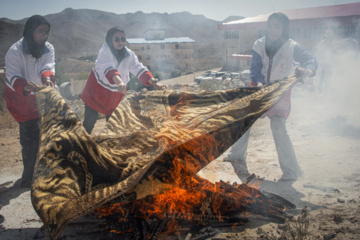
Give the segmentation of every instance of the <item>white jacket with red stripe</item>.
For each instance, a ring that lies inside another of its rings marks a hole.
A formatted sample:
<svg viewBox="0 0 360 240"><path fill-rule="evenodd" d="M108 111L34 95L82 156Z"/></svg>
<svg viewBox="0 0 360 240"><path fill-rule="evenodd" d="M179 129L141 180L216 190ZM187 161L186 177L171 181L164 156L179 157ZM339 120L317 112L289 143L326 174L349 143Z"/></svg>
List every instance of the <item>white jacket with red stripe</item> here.
<svg viewBox="0 0 360 240"><path fill-rule="evenodd" d="M5 98L9 111L17 122L22 122L38 118L38 115L35 100L34 93L24 92L24 87L29 82L33 82L42 86L42 80L49 75L54 83L55 63L55 54L54 47L48 42L45 43L45 50L43 54L40 58L34 58L27 49L27 45L23 38L22 38L11 46L5 57L6 75Z"/></svg>
<svg viewBox="0 0 360 240"><path fill-rule="evenodd" d="M130 73L139 78L139 79L145 86L149 86L148 80L153 77L149 70L139 62L137 57L133 51L124 46L126 52L123 60L119 63L111 51L111 50L107 43L104 43L98 54L95 66L90 74L85 87L81 96L81 98L86 105L92 109L105 115L111 115L112 113L125 95L125 94L118 92L118 85L111 79L115 75L119 75L125 85L130 81Z"/></svg>

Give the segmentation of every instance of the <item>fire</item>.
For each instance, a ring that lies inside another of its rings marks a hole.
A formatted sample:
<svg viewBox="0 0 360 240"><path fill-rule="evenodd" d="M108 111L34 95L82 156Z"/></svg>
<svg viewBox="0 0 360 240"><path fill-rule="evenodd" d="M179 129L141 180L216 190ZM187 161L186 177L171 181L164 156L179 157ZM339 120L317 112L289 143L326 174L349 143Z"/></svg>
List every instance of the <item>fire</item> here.
<svg viewBox="0 0 360 240"><path fill-rule="evenodd" d="M205 224L211 221L226 221L226 218L245 213L247 211L258 211L254 206L264 204L264 198L258 190L245 184L237 185L230 185L229 183L221 182L214 184L197 176L196 173L202 168L212 161L218 152L217 146L221 143L208 134L197 131L196 125L201 124L201 116L185 128L180 124L187 121L185 119L181 121L181 109L186 107L180 102L171 108L171 115L175 120L171 126L162 126L161 131L157 136L160 146L171 151L179 151L176 147L177 141L172 141L172 139L184 139L184 143L182 143L182 151L187 151L189 156L198 156L198 152L206 153L195 160L190 157L186 158L182 158L182 152L172 152L171 156L176 156L171 162L171 164L165 163L166 169L161 180L167 183L160 194L150 196L130 202L121 204L117 203L109 206L98 208L97 213L101 218L116 213L119 217L118 222L127 221L126 216L129 214L135 217L148 220L155 218L161 220L165 218L171 219L167 224L165 231L167 233L175 232L179 224L176 219L183 219L198 224ZM156 178L153 176L149 176L150 180ZM242 222L233 224L234 227ZM176 138L172 138L171 135L176 135ZM190 138L192 141L185 141ZM114 230L114 232L122 232ZM269 212L273 210L268 209Z"/></svg>
<svg viewBox="0 0 360 240"><path fill-rule="evenodd" d="M174 233L179 225L176 219L183 219L196 224L204 225L211 221L224 221L224 216L242 213L243 206L256 202L257 194L254 195L253 188L246 185L239 185L231 186L227 183L221 182L214 184L197 176L191 175L191 170L182 165L180 159L174 159L173 164L174 168L170 170L172 178L171 188L165 189L162 194L147 197L143 199L134 201L130 203L116 204L98 209L99 216L103 217L116 213L120 216L118 222L126 221L126 214L130 214L135 217L148 220L155 218L159 219L170 218L171 220L167 225L164 233ZM123 233L123 231L112 230L118 233Z"/></svg>

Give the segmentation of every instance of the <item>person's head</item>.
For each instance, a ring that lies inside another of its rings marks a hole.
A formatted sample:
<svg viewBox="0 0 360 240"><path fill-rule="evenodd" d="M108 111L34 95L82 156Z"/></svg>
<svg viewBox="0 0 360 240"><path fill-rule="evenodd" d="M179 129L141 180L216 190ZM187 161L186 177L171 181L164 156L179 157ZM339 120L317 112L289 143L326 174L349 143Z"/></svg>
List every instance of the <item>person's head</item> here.
<svg viewBox="0 0 360 240"><path fill-rule="evenodd" d="M111 49L120 50L124 47L126 42L126 38L124 30L120 27L114 27L110 29L109 29L106 36L106 41L108 45L109 45Z"/></svg>
<svg viewBox="0 0 360 240"><path fill-rule="evenodd" d="M44 52L45 46L45 42L47 41L49 34L50 29L50 25L48 21L43 17L39 15L35 15L31 17L30 17L25 24L24 30L23 33L24 40L26 41L27 47L33 57L38 58L40 58Z"/></svg>
<svg viewBox="0 0 360 240"><path fill-rule="evenodd" d="M40 46L44 45L48 38L50 29L50 25L48 21L43 17L39 15L35 15L31 17L30 17L25 24L23 35L26 40L30 45L35 43L36 44Z"/></svg>
<svg viewBox="0 0 360 240"><path fill-rule="evenodd" d="M275 41L280 39L287 40L289 39L289 19L285 14L280 12L277 12L270 15L267 22L267 33L270 40Z"/></svg>

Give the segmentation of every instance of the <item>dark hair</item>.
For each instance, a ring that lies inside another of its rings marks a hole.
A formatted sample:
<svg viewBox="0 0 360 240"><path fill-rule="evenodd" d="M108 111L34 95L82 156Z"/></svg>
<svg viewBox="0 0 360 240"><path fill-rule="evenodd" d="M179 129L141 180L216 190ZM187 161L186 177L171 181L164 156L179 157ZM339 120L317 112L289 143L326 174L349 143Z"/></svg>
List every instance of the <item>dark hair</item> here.
<svg viewBox="0 0 360 240"><path fill-rule="evenodd" d="M27 20L24 27L23 35L26 42L28 48L33 57L38 58L42 56L44 50L44 46L42 45L40 46L34 41L33 34L37 27L38 27L43 24L49 25L48 26L50 30L50 23L43 17L39 15L34 15Z"/></svg>
<svg viewBox="0 0 360 240"><path fill-rule="evenodd" d="M288 17L284 13L278 12L276 12L272 14L269 16L267 23L268 22L272 19L276 19L282 24L283 30L282 36L281 38L288 40L289 38L289 22L290 22Z"/></svg>
<svg viewBox="0 0 360 240"><path fill-rule="evenodd" d="M50 30L50 23L43 17L39 15L35 15L31 17L26 21L24 28L23 35L26 38L33 38L33 34L36 28L41 25L44 24L48 25Z"/></svg>
<svg viewBox="0 0 360 240"><path fill-rule="evenodd" d="M285 42L289 40L289 18L283 13L279 12L275 12L269 16L267 23L272 19L277 19L282 25L283 30L282 35L280 38L274 41L269 38L266 34L265 41L265 49L266 53L269 58L273 58L276 53L279 49Z"/></svg>
<svg viewBox="0 0 360 240"><path fill-rule="evenodd" d="M118 32L123 33L125 36L125 32L124 29L118 26L114 27L112 27L112 28L108 30L107 34L105 39L110 48L114 48L112 40L113 35Z"/></svg>
<svg viewBox="0 0 360 240"><path fill-rule="evenodd" d="M106 39L105 37L106 42L110 48L113 54L117 59L118 63L119 61L119 64L124 57L125 53L125 47L124 47L120 50L118 50L114 48L112 39L114 34L118 32L123 33L125 37L125 33L124 29L118 26L110 28L107 32L106 37Z"/></svg>

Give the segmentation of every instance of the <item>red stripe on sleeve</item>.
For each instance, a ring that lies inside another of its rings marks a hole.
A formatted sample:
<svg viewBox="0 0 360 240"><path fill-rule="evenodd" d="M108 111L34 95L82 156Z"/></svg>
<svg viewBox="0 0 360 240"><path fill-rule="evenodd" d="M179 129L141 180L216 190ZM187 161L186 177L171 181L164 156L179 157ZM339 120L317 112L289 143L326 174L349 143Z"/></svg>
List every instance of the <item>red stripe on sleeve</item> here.
<svg viewBox="0 0 360 240"><path fill-rule="evenodd" d="M115 75L119 75L121 77L120 73L115 69L112 69L108 71L105 75L107 79L108 79L110 83L115 84L115 83L112 79L113 76Z"/></svg>
<svg viewBox="0 0 360 240"><path fill-rule="evenodd" d="M146 86L150 86L151 84L147 81L151 78L153 78L153 76L150 71L147 71L143 73L139 78L139 80Z"/></svg>
<svg viewBox="0 0 360 240"><path fill-rule="evenodd" d="M42 83L43 81L43 79L47 77L50 77L52 82L54 83L54 73L53 72L49 70L50 71L44 71L41 75Z"/></svg>

